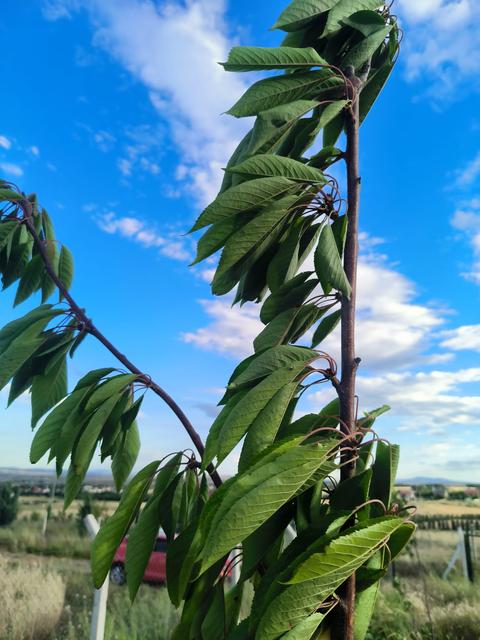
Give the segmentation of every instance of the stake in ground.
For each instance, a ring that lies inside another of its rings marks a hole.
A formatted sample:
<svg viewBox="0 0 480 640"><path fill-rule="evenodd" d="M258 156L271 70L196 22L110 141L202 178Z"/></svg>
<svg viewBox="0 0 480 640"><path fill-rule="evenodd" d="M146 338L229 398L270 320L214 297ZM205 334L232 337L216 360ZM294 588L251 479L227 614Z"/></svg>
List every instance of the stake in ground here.
<svg viewBox="0 0 480 640"><path fill-rule="evenodd" d="M33 464L48 453L59 474L70 459L65 490L66 507L76 496L97 449L102 460L110 457L115 483L121 489L134 467L140 444L136 420L145 391L151 390L170 406L191 438L199 457L181 451L146 466L126 485L117 511L105 522L93 545L92 570L97 587L106 579L117 546L129 530L126 565L130 597L135 597L160 526L168 537L167 571L169 596L175 605L184 604L174 639L243 640L309 639L362 640L367 632L381 578L415 531L406 511L399 511L390 501L400 450L378 438L372 426L386 406L358 418L354 381L360 361L355 351L355 310L360 200L359 129L392 71L398 52L399 28L388 7L374 0L293 0L274 25L286 34L280 47L234 47L224 65L227 72L265 71L274 72L252 85L228 113L235 117L255 116L254 124L228 162L219 196L201 213L191 232L200 231L196 263L222 251L211 287L215 296L235 292L235 303L258 302L264 327L253 343L254 354L239 364L227 384L219 413L204 445L186 415L166 391L116 349L69 294L73 273L73 256L56 239L51 220L34 195L27 196L8 182L1 182L0 265L4 287L16 285L15 305L41 291L42 305L0 330L0 387L11 381L10 403L26 390L31 391L32 425L36 429L30 455ZM104 368L87 373L69 394L66 361L89 335L97 339L118 359L120 369ZM303 394L319 382L331 385L337 397L319 413L296 418L295 410ZM334 360L318 348L340 322L341 326L340 374ZM216 467L241 443L238 474L223 484ZM245 583L252 582L254 595L249 616L239 620ZM231 590L225 587L225 568L241 562L241 579ZM342 194L335 174L343 164L346 176L346 194ZM293 523L297 538L284 548L284 533ZM58 291L59 303L46 303ZM217 489L210 493L208 475Z"/></svg>

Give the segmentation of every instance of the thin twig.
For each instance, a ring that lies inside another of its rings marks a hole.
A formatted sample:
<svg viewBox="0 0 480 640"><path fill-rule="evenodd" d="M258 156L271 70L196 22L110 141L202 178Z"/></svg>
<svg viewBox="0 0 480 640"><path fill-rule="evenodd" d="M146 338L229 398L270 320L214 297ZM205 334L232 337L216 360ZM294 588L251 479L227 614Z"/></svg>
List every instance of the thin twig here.
<svg viewBox="0 0 480 640"><path fill-rule="evenodd" d="M85 312L73 298L68 290L58 276L50 260L44 244L38 234L32 221L32 208L29 199L25 198L18 203L24 214L23 222L31 236L44 264L46 271L69 306L71 311L87 332L98 340L122 365L132 373L137 375L139 381L143 383L165 402L177 417L185 429L201 457L204 455L205 448L201 438L184 412L171 396L159 385L137 367L109 341L106 337L93 323L88 317ZM213 465L209 465L207 471L218 488L223 482Z"/></svg>

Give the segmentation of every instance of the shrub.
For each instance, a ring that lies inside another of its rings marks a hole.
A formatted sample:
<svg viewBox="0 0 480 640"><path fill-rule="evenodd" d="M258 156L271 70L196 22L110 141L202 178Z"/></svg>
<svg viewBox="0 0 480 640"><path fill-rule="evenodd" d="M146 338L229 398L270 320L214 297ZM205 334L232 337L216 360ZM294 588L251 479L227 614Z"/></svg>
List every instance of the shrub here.
<svg viewBox="0 0 480 640"><path fill-rule="evenodd" d="M0 526L5 526L11 524L16 519L18 510L18 490L12 487L11 483L7 483L0 485Z"/></svg>

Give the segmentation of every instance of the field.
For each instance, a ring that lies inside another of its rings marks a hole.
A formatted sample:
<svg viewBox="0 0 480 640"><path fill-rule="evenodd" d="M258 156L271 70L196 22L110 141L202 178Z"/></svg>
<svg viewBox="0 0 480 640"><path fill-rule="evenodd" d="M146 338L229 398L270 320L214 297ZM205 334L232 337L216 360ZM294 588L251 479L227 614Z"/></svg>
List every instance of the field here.
<svg viewBox="0 0 480 640"><path fill-rule="evenodd" d="M89 572L89 539L81 534L77 521L78 504L70 508L68 516L62 515L60 501L43 537L42 530L46 500L37 498L23 498L18 520L10 527L0 528L0 588L2 592L2 616L0 622L0 640L81 640L88 638L93 592ZM464 580L458 566L447 582L440 578L457 543L457 533L448 531L419 531L415 542L396 563L396 576L385 578L368 640L480 640L480 596L478 588ZM106 640L169 640L178 614L169 603L166 591L163 587L142 586L136 603L131 607L126 588L111 586L108 604ZM419 513L427 515L443 514L458 515L480 512L479 507L471 508L445 501L420 502ZM115 503L105 503L100 506L104 513L110 513ZM480 564L477 564L477 575L480 575ZM480 557L480 538L477 552Z"/></svg>

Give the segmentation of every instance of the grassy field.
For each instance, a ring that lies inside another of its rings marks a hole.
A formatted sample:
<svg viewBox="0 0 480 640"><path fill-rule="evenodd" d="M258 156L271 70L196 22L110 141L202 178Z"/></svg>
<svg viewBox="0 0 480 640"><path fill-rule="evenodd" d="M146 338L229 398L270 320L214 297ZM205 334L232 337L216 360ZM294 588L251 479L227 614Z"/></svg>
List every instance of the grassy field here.
<svg viewBox="0 0 480 640"><path fill-rule="evenodd" d="M93 594L88 561L90 542L86 536L81 536L76 518L79 504L73 506L67 515L61 513L61 503L54 519L49 522L46 537L42 533L43 515L46 505L45 499L22 499L19 519L9 527L0 528L0 588L2 595L2 614L0 621L0 640L82 640L88 638ZM408 550L396 563L396 578L385 577L368 640L480 640L480 590L464 580L459 565L446 582L440 579L457 543L457 533L448 531L419 531ZM135 605L131 607L126 588L111 585L109 595L106 640L169 640L178 615L170 604L165 588L143 585ZM419 503L419 514L435 514L462 515L473 512L461 503L437 501ZM104 513L111 512L114 503L107 503ZM477 575L480 576L480 564L476 563ZM480 537L477 551L480 558Z"/></svg>

